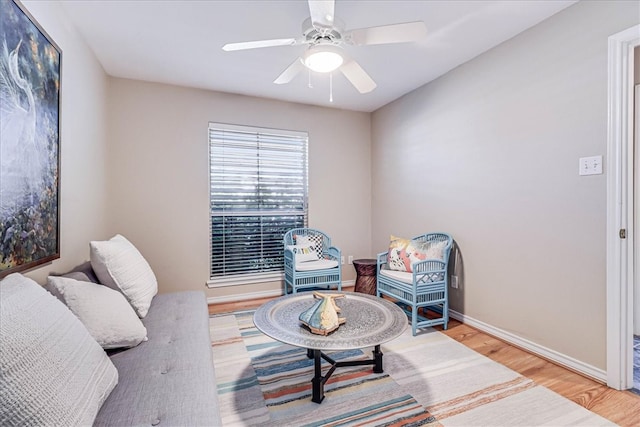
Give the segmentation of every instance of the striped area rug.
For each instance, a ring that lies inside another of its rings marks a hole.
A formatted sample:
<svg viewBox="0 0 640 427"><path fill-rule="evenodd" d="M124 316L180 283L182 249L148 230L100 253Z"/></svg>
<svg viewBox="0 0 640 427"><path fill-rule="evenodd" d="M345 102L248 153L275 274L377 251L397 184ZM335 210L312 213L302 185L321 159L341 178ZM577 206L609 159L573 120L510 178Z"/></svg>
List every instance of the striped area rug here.
<svg viewBox="0 0 640 427"><path fill-rule="evenodd" d="M479 354L436 330L427 330L413 338L409 328L402 336L382 346L385 373L373 374L371 366L338 367L325 387L325 398L321 405L311 402L311 379L313 375L313 361L306 357L306 350L277 342L265 336L254 327L252 320L253 312L238 312L233 314L212 316L210 320L213 353L223 422L225 426L351 426L364 425L405 426L530 426L537 425L560 426L602 426L614 424L511 370ZM371 348L329 353L334 360L370 358Z"/></svg>

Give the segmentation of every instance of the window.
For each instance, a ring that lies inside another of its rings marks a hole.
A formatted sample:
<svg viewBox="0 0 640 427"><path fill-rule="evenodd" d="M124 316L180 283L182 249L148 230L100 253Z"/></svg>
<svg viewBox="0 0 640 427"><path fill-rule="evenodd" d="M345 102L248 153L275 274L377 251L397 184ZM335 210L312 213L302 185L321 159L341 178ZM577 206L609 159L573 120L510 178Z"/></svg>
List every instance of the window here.
<svg viewBox="0 0 640 427"><path fill-rule="evenodd" d="M307 174L308 170L307 153L308 137L307 133L209 123L210 164L210 197L211 243L210 286L263 281L280 279L283 271L283 236L289 229L307 226Z"/></svg>

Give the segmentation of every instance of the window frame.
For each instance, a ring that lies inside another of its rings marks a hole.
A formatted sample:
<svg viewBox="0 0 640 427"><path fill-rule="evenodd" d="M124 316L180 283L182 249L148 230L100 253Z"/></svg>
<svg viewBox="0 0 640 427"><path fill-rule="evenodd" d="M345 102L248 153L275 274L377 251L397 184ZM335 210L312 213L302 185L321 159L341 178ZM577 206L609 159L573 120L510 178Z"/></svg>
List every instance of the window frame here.
<svg viewBox="0 0 640 427"><path fill-rule="evenodd" d="M212 140L212 131L226 131L251 134L258 140L260 134L282 137L291 137L293 142L298 138L303 144L302 150L304 158L303 175L303 187L304 191L303 212L304 227L308 227L309 200L308 179L309 181L308 154L309 137L308 132L260 127L256 126L231 124L215 122L209 122L207 130L208 134L207 139L209 150L209 158L208 162L209 174L209 277L206 285L210 288L215 288L247 284L280 281L284 279L283 269L276 271L253 273L229 274L222 276L213 276L214 245L213 238L213 216L225 217L236 216L267 216L275 214L290 215L300 215L300 212L285 211L285 212L269 210L247 210L241 211L231 210L226 213L215 212L213 208L213 177L212 150L214 146ZM258 147L255 152L260 152Z"/></svg>

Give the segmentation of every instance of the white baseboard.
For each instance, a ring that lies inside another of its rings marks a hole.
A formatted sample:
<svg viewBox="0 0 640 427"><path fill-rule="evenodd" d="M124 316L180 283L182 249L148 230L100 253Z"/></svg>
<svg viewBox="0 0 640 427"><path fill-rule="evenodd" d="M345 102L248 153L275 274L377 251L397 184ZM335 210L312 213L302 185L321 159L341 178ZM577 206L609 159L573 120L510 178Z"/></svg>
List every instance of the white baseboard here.
<svg viewBox="0 0 640 427"><path fill-rule="evenodd" d="M208 297L207 302L209 305L222 303L243 301L271 297L275 297L283 295L282 290L278 289L270 290L264 291L230 295L218 297Z"/></svg>
<svg viewBox="0 0 640 427"><path fill-rule="evenodd" d="M540 345L511 333L450 309L449 313L451 317L477 329L488 334L496 337L508 343L542 357L557 364L591 378L599 382L606 384L607 378L606 371L600 369L558 352Z"/></svg>
<svg viewBox="0 0 640 427"><path fill-rule="evenodd" d="M207 297L207 304L215 304L233 302L245 301L249 300L265 298L270 297L277 297L283 295L283 289L272 289L274 290L269 290L247 293L223 296L219 297ZM355 284L355 280L348 280L342 282L342 287L353 287Z"/></svg>

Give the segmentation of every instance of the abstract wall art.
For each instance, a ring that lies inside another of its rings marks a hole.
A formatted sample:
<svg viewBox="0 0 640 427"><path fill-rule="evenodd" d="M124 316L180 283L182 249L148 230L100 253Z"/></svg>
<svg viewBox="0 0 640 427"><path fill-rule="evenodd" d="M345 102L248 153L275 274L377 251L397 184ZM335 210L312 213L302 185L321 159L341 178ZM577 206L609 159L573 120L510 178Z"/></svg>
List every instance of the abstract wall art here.
<svg viewBox="0 0 640 427"><path fill-rule="evenodd" d="M12 272L22 271L53 260L60 257L59 209L60 163L60 115L61 51L18 0L0 0L0 278Z"/></svg>

